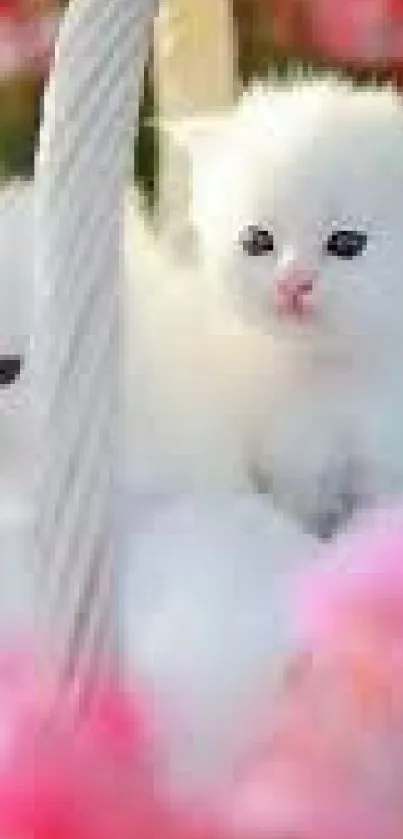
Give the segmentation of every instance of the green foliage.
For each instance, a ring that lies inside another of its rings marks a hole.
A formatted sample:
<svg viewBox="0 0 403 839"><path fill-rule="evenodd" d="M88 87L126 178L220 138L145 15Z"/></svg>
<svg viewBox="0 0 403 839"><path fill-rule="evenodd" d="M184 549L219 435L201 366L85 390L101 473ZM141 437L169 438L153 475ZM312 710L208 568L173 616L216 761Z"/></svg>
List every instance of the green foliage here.
<svg viewBox="0 0 403 839"><path fill-rule="evenodd" d="M8 86L4 84L0 86L0 172L3 177L21 176L30 176L33 172L34 164L35 146L40 116L40 87L33 79L21 78Z"/></svg>
<svg viewBox="0 0 403 839"><path fill-rule="evenodd" d="M28 131L22 132L18 126L9 123L0 127L0 169L2 176L7 177L15 175L28 175L32 172L33 166L33 157L32 150L34 145L32 132Z"/></svg>
<svg viewBox="0 0 403 839"><path fill-rule="evenodd" d="M24 79L0 87L0 177L29 176L33 174L34 166L35 149L38 138L41 115L42 93L42 84L32 79ZM135 145L134 166L135 178L142 188L152 208L157 191L158 134L152 124L154 109L154 95L151 72L148 68L145 78L144 91L140 109L140 131Z"/></svg>

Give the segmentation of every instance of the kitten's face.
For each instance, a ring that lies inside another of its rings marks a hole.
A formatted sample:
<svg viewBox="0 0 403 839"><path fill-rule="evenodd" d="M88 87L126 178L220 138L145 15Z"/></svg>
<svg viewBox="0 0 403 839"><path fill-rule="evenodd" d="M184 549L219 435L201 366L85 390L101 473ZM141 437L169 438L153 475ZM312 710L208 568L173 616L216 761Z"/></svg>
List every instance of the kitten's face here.
<svg viewBox="0 0 403 839"><path fill-rule="evenodd" d="M242 318L270 332L278 331L311 337L352 338L356 336L385 340L389 335L402 332L403 316L403 106L387 92L357 93L345 88L328 88L306 85L302 90L254 96L215 131L215 136L201 138L193 147L193 217L207 269L225 280L225 286Z"/></svg>

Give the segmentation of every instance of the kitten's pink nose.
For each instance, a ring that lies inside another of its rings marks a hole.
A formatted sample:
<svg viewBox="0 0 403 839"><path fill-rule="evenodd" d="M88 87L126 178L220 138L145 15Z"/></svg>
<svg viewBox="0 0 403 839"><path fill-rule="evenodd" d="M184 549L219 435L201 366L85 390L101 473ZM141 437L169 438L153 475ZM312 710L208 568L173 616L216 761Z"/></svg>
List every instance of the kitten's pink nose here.
<svg viewBox="0 0 403 839"><path fill-rule="evenodd" d="M282 269L276 281L275 294L275 298L276 308L279 314L297 317L302 317L311 313L313 309L313 294L316 281L316 271L308 269L301 269L294 265L290 265Z"/></svg>

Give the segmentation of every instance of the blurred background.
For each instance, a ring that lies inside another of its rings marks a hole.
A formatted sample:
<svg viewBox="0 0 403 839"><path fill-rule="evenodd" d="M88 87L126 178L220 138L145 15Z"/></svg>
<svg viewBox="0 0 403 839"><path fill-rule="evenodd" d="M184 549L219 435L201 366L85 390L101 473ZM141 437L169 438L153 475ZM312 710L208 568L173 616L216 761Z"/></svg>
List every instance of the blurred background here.
<svg viewBox="0 0 403 839"><path fill-rule="evenodd" d="M261 76L272 70L281 74L291 73L301 66L319 73L324 69L337 68L361 82L373 76L377 80L391 79L403 89L403 0L231 0L166 0L162 3L161 22L146 77L141 116L141 129L135 152L135 174L151 205L158 192L159 151L158 132L150 120L155 112L156 100L167 110L180 111L184 101L188 110L193 96L195 106L220 104L233 95L239 80L246 83L252 76ZM50 65L55 34L66 3L61 0L0 0L0 174L2 178L32 175L34 154L40 120L42 95ZM164 49L170 37L175 50ZM186 60L191 62L190 80ZM208 79L209 72L214 74L214 82Z"/></svg>

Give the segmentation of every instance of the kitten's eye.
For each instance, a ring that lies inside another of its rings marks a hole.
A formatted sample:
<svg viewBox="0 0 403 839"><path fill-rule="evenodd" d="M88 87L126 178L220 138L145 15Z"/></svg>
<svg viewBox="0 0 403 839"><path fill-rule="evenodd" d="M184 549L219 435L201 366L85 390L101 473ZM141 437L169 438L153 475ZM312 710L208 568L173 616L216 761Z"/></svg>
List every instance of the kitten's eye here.
<svg viewBox="0 0 403 839"><path fill-rule="evenodd" d="M250 256L259 256L268 253L273 252L274 248L274 238L272 233L267 228L256 225L250 225L242 231L240 238L240 243L245 253Z"/></svg>
<svg viewBox="0 0 403 839"><path fill-rule="evenodd" d="M19 356L4 356L0 358L0 387L8 387L14 383L20 376L22 367L22 358Z"/></svg>
<svg viewBox="0 0 403 839"><path fill-rule="evenodd" d="M367 244L367 235L363 232L355 230L341 229L333 232L327 240L325 247L327 254L334 256L340 259L350 260L362 254L366 248Z"/></svg>

